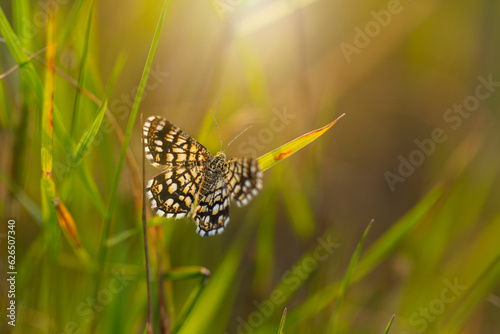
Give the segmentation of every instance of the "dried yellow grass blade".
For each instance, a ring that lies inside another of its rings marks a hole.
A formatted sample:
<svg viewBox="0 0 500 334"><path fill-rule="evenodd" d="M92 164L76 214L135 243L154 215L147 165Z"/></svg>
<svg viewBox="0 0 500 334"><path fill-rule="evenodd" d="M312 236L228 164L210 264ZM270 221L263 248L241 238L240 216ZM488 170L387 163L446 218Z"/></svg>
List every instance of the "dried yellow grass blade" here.
<svg viewBox="0 0 500 334"><path fill-rule="evenodd" d="M71 215L63 203L58 197L53 200L53 204L55 205L57 217L61 228L69 240L73 243L76 248L81 248L81 243L79 235L73 219Z"/></svg>
<svg viewBox="0 0 500 334"><path fill-rule="evenodd" d="M55 259L60 242L58 231L56 213L51 203L56 196L56 188L52 176L53 154L52 150L53 142L53 121L55 81L55 55L56 53L54 40L55 26L55 18L52 12L47 21L47 50L46 54L47 64L45 75L43 90L41 132L41 167L42 171L41 182L41 205L44 228L48 231L47 236L47 241L50 246L51 256Z"/></svg>
<svg viewBox="0 0 500 334"><path fill-rule="evenodd" d="M307 145L316 139L323 134L335 124L339 119L346 114L343 114L337 118L337 119L321 128L314 130L299 137L260 157L257 160L263 171L272 167L276 164L283 160Z"/></svg>

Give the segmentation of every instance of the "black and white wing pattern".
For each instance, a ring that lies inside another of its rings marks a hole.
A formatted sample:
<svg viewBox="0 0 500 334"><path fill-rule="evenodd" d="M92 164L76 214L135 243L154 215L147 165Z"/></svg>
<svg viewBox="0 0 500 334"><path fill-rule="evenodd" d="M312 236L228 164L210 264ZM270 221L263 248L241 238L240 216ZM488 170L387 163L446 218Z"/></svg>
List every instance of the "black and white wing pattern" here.
<svg viewBox="0 0 500 334"><path fill-rule="evenodd" d="M226 171L225 176L227 181L228 189L231 195L231 199L235 201L238 206L242 206L247 205L252 198L257 195L262 188L262 172L260 166L255 159L247 157L245 158L233 158L226 162Z"/></svg>
<svg viewBox="0 0 500 334"><path fill-rule="evenodd" d="M210 236L222 233L224 230L226 225L229 221L229 217L230 197L226 181L223 177L219 177L215 182L209 193L205 196L200 196L199 202L195 212L194 218L197 225L197 233L202 236Z"/></svg>
<svg viewBox="0 0 500 334"><path fill-rule="evenodd" d="M203 167L194 167L188 168L183 165L178 167L170 167L164 172L157 175L152 179L148 181L146 188L146 195L150 201L151 207L158 216L177 219L185 217L191 212L193 203L195 203L199 188L203 175Z"/></svg>
<svg viewBox="0 0 500 334"><path fill-rule="evenodd" d="M197 226L197 233L204 237L222 233L229 220L229 214L230 200L235 201L238 206L245 206L262 188L262 172L260 166L255 159L247 157L243 158L234 158L227 161L224 152L219 152L214 158L204 146L171 123L161 117L154 116L147 119L143 128L143 141L146 158L154 166L165 166L165 170L147 182L146 194L155 213L160 216L170 218L182 218L192 213Z"/></svg>
<svg viewBox="0 0 500 334"><path fill-rule="evenodd" d="M193 203L195 203L201 182L203 178L205 165L213 158L205 147L174 125L162 117L151 117L146 120L143 129L143 139L145 155L149 162L154 166L165 166L166 170L147 182L146 194L155 213L160 216L170 218L183 218L191 212Z"/></svg>
<svg viewBox="0 0 500 334"><path fill-rule="evenodd" d="M156 167L162 166L171 167L196 164L205 165L212 157L210 153L206 148L193 138L165 119L161 117L154 116L148 118L144 124L143 129L143 135L144 149L146 157L151 164Z"/></svg>

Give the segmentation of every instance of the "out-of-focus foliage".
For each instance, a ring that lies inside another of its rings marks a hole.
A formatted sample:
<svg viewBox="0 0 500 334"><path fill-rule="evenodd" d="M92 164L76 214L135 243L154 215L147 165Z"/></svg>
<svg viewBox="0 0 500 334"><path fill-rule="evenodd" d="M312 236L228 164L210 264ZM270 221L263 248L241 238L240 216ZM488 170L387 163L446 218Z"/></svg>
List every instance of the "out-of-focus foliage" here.
<svg viewBox="0 0 500 334"><path fill-rule="evenodd" d="M500 333L500 247L499 109L500 99L500 2L491 0L467 1L263 1L184 1L0 0L0 227L0 278L5 279L7 220L16 220L16 328L3 323L2 331L20 333L143 333L147 316L147 296L141 216L142 184L141 114L164 116L205 145L214 155L220 148L219 134L209 112L216 118L224 146L249 126L226 150L227 156L261 156L314 129L318 129L345 113L345 117L311 144L291 156L286 149L279 157L287 159L265 171L264 190L245 208L231 207L231 220L223 235L200 239L191 219L173 221L148 215L154 332L197 333L426 333ZM7 285L0 284L0 315L5 319ZM160 171L146 166L147 179ZM144 83L141 100L136 99L142 77ZM362 235L370 220L375 220L367 235Z"/></svg>

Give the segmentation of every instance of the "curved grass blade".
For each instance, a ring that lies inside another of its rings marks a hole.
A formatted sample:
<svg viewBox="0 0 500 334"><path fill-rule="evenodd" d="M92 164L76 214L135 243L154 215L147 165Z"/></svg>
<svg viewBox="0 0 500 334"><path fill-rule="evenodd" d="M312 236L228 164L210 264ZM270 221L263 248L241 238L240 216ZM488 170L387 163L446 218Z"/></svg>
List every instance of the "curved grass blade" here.
<svg viewBox="0 0 500 334"><path fill-rule="evenodd" d="M217 313L221 311L222 302L229 292L231 286L237 273L245 248L246 243L236 241L232 245L227 254L218 267L211 279L211 284L206 287L198 298L198 302L194 305L193 309L183 322L179 321L178 324L180 327L178 333L210 333L210 325L217 316ZM206 305L210 305L209 309Z"/></svg>
<svg viewBox="0 0 500 334"><path fill-rule="evenodd" d="M436 205L443 195L444 191L439 185L427 193L425 197L410 210L406 215L401 218L380 238L365 252L366 255L360 260L355 273L352 278L352 282L357 282L378 266L403 239L411 229L421 222ZM329 306L338 297L340 282L335 282L320 290L291 312L288 317L288 322L289 326L293 327L313 317ZM268 326L261 331L256 331L260 333L270 329Z"/></svg>
<svg viewBox="0 0 500 334"><path fill-rule="evenodd" d="M465 294L460 299L459 303L454 308L452 312L448 317L440 329L440 332L447 333L459 332L463 328L463 324L469 319L474 311L477 310L479 304L483 302L487 297L495 288L498 284L500 277L500 254L493 259L485 270L477 277L471 285L466 287Z"/></svg>
<svg viewBox="0 0 500 334"><path fill-rule="evenodd" d="M400 219L380 238L367 250L366 255L360 262L354 278L355 281L359 280L381 263L402 240L415 226L423 220L428 213L432 210L444 193L444 189L439 185L429 191L423 199L418 203L406 214Z"/></svg>
<svg viewBox="0 0 500 334"><path fill-rule="evenodd" d="M123 56L120 56L117 61L114 69L108 83L103 101L92 124L88 127L82 136L72 156L72 162L73 166L79 165L82 159L85 155L96 136L102 123L107 108L109 96L110 95L118 76L122 69L124 65L125 59Z"/></svg>
<svg viewBox="0 0 500 334"><path fill-rule="evenodd" d="M102 103L92 124L86 129L73 153L72 158L72 165L75 166L79 165L82 159L85 155L96 136L99 129L101 125L107 106L108 101L107 96Z"/></svg>
<svg viewBox="0 0 500 334"><path fill-rule="evenodd" d="M174 280L184 280L202 277L205 278L210 276L210 271L206 268L199 266L185 266L183 267L174 268L164 273L163 274L163 279Z"/></svg>
<svg viewBox="0 0 500 334"><path fill-rule="evenodd" d="M127 148L126 156L129 167L131 170L132 181L136 202L140 203L138 194L142 192L138 176L139 175L139 169L132 154L130 147ZM67 132L66 134L64 127L61 122L58 115L57 108L55 108L54 115L55 115L54 124L56 136L59 135L60 139L68 154L71 156L74 152L70 149L75 145ZM57 67L55 67L56 73L69 83L71 85L77 89L91 101L100 107L102 103L93 93L83 87L79 87L77 81ZM123 143L124 139L124 136L112 112L107 107L106 112L107 117L111 124L120 142ZM98 193L94 191L96 187L92 186L90 187L85 187L88 189L92 199L101 213L105 211L103 206L97 203L100 197L93 196ZM85 180L91 180L88 170L85 168L81 168L82 175ZM46 66L46 61L35 54L31 56ZM101 215L105 217L105 212ZM26 51L29 55L31 52ZM101 204L103 202L99 200Z"/></svg>
<svg viewBox="0 0 500 334"><path fill-rule="evenodd" d="M138 112L149 74L163 24L166 14L168 1L165 0L163 6L157 25L140 82L128 122L123 143L121 147L120 153L111 189L110 199L106 216L104 219L99 248L98 261L98 265L101 269L105 266L105 262L107 254L106 240L108 239L111 228L111 222L118 195L118 186L121 179L121 174L131 138ZM93 295L96 297L100 286L101 277L96 275ZM92 330L96 329L97 322L95 318L92 324Z"/></svg>
<svg viewBox="0 0 500 334"><path fill-rule="evenodd" d="M287 312L287 308L284 308L284 309L280 323L279 330L278 329L278 334L283 334L284 332L284 328L286 317Z"/></svg>
<svg viewBox="0 0 500 334"><path fill-rule="evenodd" d="M127 128L121 149L117 167L116 168L115 177L113 180L113 185L111 189L111 193L108 210L108 213L105 220L101 245L108 238L110 227L109 221L110 222L116 202L118 187L120 180L123 164L132 133L137 115L149 74L158 42L165 17L167 9L168 0L165 0L162 11L158 20L158 22L146 63L137 92L127 126Z"/></svg>
<svg viewBox="0 0 500 334"><path fill-rule="evenodd" d="M336 326L338 322L339 312L340 307L342 303L351 278L358 261L361 251L363 245L367 235L372 226L374 221L371 220L364 232L349 263L348 268L340 286L338 295L337 302L334 309L333 314L329 328L329 333L336 333Z"/></svg>
<svg viewBox="0 0 500 334"><path fill-rule="evenodd" d="M258 158L257 160L261 167L262 171L272 167L279 162L284 159L288 157L310 143L316 139L324 133L334 125L339 119L346 114L343 114L337 118L337 119L323 127L312 131L301 136Z"/></svg>
<svg viewBox="0 0 500 334"><path fill-rule="evenodd" d="M198 267L198 275L203 275L199 283L193 290L188 297L185 303L175 324L175 326L172 332L177 333L180 327L185 321L193 309L196 303L204 289L208 281L210 273L208 270L202 267ZM195 274L195 272L192 273Z"/></svg>
<svg viewBox="0 0 500 334"><path fill-rule="evenodd" d="M43 89L41 81L30 60L35 58L47 67L46 61L37 54L45 51L45 48L36 53L32 53L26 50L23 53L23 48L2 12L0 7L0 32L6 39L0 38L0 40L5 41L15 60L17 65L11 69L20 68L22 77L35 95L37 102L42 106L42 94ZM69 135L66 131L57 107L54 104L54 128L57 140L58 138L69 155L73 154L72 150L74 143ZM56 67L56 72L73 86L81 90L81 92L93 102L98 105L102 102L97 97L89 91L82 87L79 87L77 82L71 77ZM132 171L132 179L134 187L134 195L138 194L141 192L137 175L139 175L138 168L133 157L131 150L127 147L127 160ZM123 144L124 136L118 124L111 111L107 108L106 113L119 139ZM86 179L90 179L87 169L82 169ZM81 9L81 5L77 5L77 12ZM25 53L30 55L28 58ZM0 78L6 74L5 72ZM80 4L81 0L77 2Z"/></svg>
<svg viewBox="0 0 500 334"><path fill-rule="evenodd" d="M388 334L393 322L395 318L395 315L392 315L391 319L386 328L384 334Z"/></svg>
<svg viewBox="0 0 500 334"><path fill-rule="evenodd" d="M105 255L105 251L106 247L103 247L109 235L110 228L110 224L117 198L118 186L121 177L121 173L123 166L127 149L129 145L138 111L141 102L156 49L164 19L166 15L167 5L168 1L166 0L164 2L162 11L160 15L144 69L139 85L132 109L127 126L123 143L121 149L117 166L111 190L110 199L107 214L104 223L101 241L102 252L103 250L104 254L101 254L100 264L102 265Z"/></svg>

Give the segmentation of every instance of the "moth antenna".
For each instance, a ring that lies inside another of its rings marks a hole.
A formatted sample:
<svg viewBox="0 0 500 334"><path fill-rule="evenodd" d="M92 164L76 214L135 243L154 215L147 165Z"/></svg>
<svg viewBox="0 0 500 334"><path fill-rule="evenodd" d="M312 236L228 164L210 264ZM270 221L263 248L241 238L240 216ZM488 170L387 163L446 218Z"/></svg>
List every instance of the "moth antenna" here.
<svg viewBox="0 0 500 334"><path fill-rule="evenodd" d="M225 151L230 145L231 144L240 136L244 133L253 126L248 126L232 139L225 148L223 152L225 152Z"/></svg>
<svg viewBox="0 0 500 334"><path fill-rule="evenodd" d="M221 134L215 117L211 110L210 109L210 113L213 119L217 129L220 141L221 148L221 152L223 147L223 146Z"/></svg>

